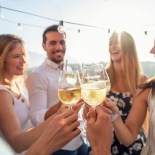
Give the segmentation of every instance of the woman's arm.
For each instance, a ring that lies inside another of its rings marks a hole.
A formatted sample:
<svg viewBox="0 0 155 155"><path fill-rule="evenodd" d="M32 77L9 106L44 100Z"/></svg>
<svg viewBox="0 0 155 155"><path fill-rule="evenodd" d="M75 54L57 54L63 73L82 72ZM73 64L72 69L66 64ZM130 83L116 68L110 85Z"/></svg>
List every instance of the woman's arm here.
<svg viewBox="0 0 155 155"><path fill-rule="evenodd" d="M71 140L75 137L80 134L80 130L77 127L79 126L79 122L77 121L78 117L76 113L72 113L73 111L71 113L71 109L69 109L60 114L55 115L51 120L48 126L39 138L28 150L26 154L27 155L48 155L56 151L62 147Z"/></svg>
<svg viewBox="0 0 155 155"><path fill-rule="evenodd" d="M125 145L126 146L128 146L133 143L136 138L139 131L141 129L145 119L147 110L147 101L149 90L145 90L140 94L135 97L131 110L129 114L125 123L125 125L121 118L119 114L119 117L114 121L113 122L113 126L116 134L121 143ZM114 113L114 111L118 113L118 109L116 105L112 102L108 100L108 101L105 102L105 105L111 109Z"/></svg>
<svg viewBox="0 0 155 155"><path fill-rule="evenodd" d="M20 126L19 121L14 110L13 103L13 99L11 95L5 91L0 91L0 96L1 100L0 105L0 128L2 132L2 133L8 142L16 152L21 152L27 149L39 138L42 133L47 127L47 126L54 118L52 117L57 117L54 115L58 115L60 113L62 113L62 110L60 110L55 114L48 119L43 123L37 127L25 132L22 132ZM63 129L69 131L66 125L68 124L62 124L67 128L63 128L61 123L67 123L65 120L67 119L62 117L59 118L58 116L57 120L58 124L57 123L54 127L59 129L60 126ZM75 113L71 110L69 110L69 114L75 119L77 124L79 124L77 121L77 114ZM69 137L67 137L63 135L61 135L65 132L60 131L63 133L61 134L60 135L62 136L62 140L66 141L71 138ZM70 133L71 134L72 134L71 130ZM55 133L54 130L53 133ZM66 111L65 109L65 111L64 114Z"/></svg>

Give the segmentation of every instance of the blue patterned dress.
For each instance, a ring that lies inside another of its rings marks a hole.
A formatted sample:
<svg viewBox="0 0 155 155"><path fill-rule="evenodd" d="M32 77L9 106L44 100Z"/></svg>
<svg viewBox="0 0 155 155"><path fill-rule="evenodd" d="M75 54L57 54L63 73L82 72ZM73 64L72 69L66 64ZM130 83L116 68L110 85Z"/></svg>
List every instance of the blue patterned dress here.
<svg viewBox="0 0 155 155"><path fill-rule="evenodd" d="M140 155L142 149L146 141L146 137L142 128L137 136L137 138L133 144L132 144L128 147L126 147L120 143L115 134L114 132L114 136L113 143L111 149L111 154L114 155ZM133 98L130 92L121 93L119 92L114 91L110 91L108 95L106 96L116 103L120 111L122 119L125 123L125 119L126 120L130 110L132 106L133 100Z"/></svg>

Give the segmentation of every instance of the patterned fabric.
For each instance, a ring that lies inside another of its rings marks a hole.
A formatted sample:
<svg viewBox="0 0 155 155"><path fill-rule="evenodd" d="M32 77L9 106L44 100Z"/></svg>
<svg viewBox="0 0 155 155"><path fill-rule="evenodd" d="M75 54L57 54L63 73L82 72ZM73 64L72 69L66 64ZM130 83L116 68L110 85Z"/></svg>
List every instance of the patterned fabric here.
<svg viewBox="0 0 155 155"><path fill-rule="evenodd" d="M111 154L114 155L140 155L142 149L146 141L146 137L142 128L137 136L137 138L133 144L132 144L128 147L126 147L120 143L115 134L114 132L114 136L113 143L111 149ZM116 103L120 111L122 119L125 123L125 119L126 120L130 110L132 106L133 100L133 98L130 92L121 93L119 92L114 91L110 91L108 95L106 96Z"/></svg>

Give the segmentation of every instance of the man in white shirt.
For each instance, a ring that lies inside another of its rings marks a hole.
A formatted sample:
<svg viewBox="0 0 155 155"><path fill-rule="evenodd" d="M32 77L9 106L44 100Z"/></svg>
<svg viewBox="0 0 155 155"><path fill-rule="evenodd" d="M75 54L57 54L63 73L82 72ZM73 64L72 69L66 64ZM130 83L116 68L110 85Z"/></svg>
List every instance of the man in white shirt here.
<svg viewBox="0 0 155 155"><path fill-rule="evenodd" d="M52 25L45 29L43 33L43 41L42 45L47 55L47 57L43 63L31 73L26 82L26 85L28 90L30 105L30 115L33 125L37 126L39 124L44 121L44 116L46 112L50 107L55 106L55 110L57 110L60 106L58 102L58 82L60 74L61 66L63 63L64 58L66 50L66 36L65 32L61 33L57 30L59 25ZM86 155L88 150L87 145L84 144L82 138L79 136L75 138L64 147L60 150L54 153L53 155Z"/></svg>

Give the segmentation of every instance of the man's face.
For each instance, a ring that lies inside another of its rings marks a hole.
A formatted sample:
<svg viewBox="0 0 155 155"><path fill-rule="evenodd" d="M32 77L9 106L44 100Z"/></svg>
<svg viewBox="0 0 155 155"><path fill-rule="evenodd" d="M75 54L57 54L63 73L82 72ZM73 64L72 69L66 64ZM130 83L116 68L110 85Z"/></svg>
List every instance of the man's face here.
<svg viewBox="0 0 155 155"><path fill-rule="evenodd" d="M66 47L65 35L61 33L57 32L54 32L50 31L52 32L47 32L46 35L46 41L47 42L43 43L43 47L44 49L47 53L47 58L50 60L54 61L55 63L59 63L63 61L64 55L65 55Z"/></svg>

